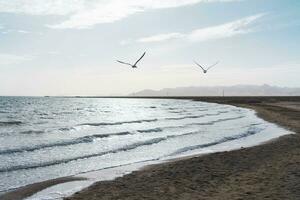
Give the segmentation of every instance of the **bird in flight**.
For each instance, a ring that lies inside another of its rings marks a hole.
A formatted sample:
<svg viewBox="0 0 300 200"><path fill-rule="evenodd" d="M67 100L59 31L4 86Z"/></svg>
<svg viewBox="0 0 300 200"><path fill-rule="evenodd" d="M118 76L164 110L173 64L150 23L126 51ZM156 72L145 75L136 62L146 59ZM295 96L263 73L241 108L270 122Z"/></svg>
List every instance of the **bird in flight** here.
<svg viewBox="0 0 300 200"><path fill-rule="evenodd" d="M137 68L137 63L145 56L146 52L144 52L142 56L133 64L128 63L121 61L117 60L118 63L119 61L119 63L131 66L133 68Z"/></svg>
<svg viewBox="0 0 300 200"><path fill-rule="evenodd" d="M214 64L210 66L206 69L204 68L199 64L195 61L194 61L196 65L198 65L203 71L203 73L207 73L208 70L213 67L219 63L219 61L218 61Z"/></svg>

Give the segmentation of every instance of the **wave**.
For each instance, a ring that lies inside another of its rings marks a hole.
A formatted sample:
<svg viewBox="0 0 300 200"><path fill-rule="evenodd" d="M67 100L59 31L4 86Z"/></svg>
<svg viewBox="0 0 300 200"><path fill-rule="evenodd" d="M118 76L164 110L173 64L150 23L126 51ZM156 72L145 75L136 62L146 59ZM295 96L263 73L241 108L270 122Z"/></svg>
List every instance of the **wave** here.
<svg viewBox="0 0 300 200"><path fill-rule="evenodd" d="M99 138L105 138L115 136L121 136L134 134L134 132L125 131L123 132L112 133L104 134L95 134L77 138L72 140L68 140L57 142L46 144L42 144L29 147L16 148L14 149L0 150L0 155L18 153L30 152L39 150L47 148L58 147L74 145L84 143L90 143ZM158 132L162 132L164 128L157 127L159 128L145 129L137 130L137 132L142 133ZM25 134L28 133L33 133L35 131L26 131L21 133ZM175 128L176 126L172 127L163 127L166 128Z"/></svg>
<svg viewBox="0 0 300 200"><path fill-rule="evenodd" d="M40 117L40 119L55 119L52 117Z"/></svg>
<svg viewBox="0 0 300 200"><path fill-rule="evenodd" d="M159 120L157 119L148 119L144 120L137 120L131 121L115 122L110 123L108 122L109 123L104 122L100 123L85 123L77 125L78 126L100 126L115 125L129 124L136 123L150 122L154 122Z"/></svg>
<svg viewBox="0 0 300 200"><path fill-rule="evenodd" d="M42 163L37 163L25 165L11 166L13 167L4 168L0 168L0 173L3 172L7 172L19 170L23 170L50 166L55 165L66 163L73 161L90 158L95 157L103 156L104 155L117 153L119 152L132 150L143 146L147 146L159 143L166 140L174 138L180 137L197 134L201 132L197 131L194 131L196 132L191 132L179 135L172 135L164 137L156 138L144 141L131 144L127 145L123 147L108 151L93 154L65 159L59 160L55 160Z"/></svg>
<svg viewBox="0 0 300 200"><path fill-rule="evenodd" d="M38 114L36 115L43 116L48 116L50 114L46 113L40 113L39 111L35 111L34 112Z"/></svg>
<svg viewBox="0 0 300 200"><path fill-rule="evenodd" d="M0 155L9 154L18 153L29 152L43 149L48 148L61 146L65 146L77 144L84 143L92 142L93 141L88 138L78 138L78 139L67 141L63 141L54 143L46 144L37 145L32 147L25 147L13 149L2 150L0 151Z"/></svg>
<svg viewBox="0 0 300 200"><path fill-rule="evenodd" d="M117 149L104 152L71 158L67 159L51 161L43 163L27 165L23 165L15 166L8 168L0 168L0 172L5 172L18 170L35 168L44 167L65 163L66 163L77 160L95 157L102 156L108 154L117 153L123 151L127 151L132 150L138 148L142 146L146 146L156 144L169 139L181 137L190 135L199 134L199 130L194 132L184 133L185 134L177 135L172 135L164 137L156 138L141 142L139 142L122 147ZM244 133L232 136L225 137L217 141L209 143L198 145L187 147L180 149L173 153L168 155L168 156L172 156L183 153L189 151L207 147L234 140L235 140L252 135L253 135L263 130L264 129L254 128L252 127ZM122 135L131 134L128 132L123 132L119 133L102 135L95 135L83 137L84 138L88 141L98 137L109 137L109 135Z"/></svg>
<svg viewBox="0 0 300 200"><path fill-rule="evenodd" d="M19 132L22 134L39 134L44 133L44 131L38 130L27 130L29 131L25 131ZM0 154L1 154L1 153L0 152Z"/></svg>
<svg viewBox="0 0 300 200"><path fill-rule="evenodd" d="M200 109L196 111L208 111L210 109L205 108L207 109Z"/></svg>
<svg viewBox="0 0 300 200"><path fill-rule="evenodd" d="M173 107L169 107L171 108L167 108L166 110L177 110L179 108Z"/></svg>
<svg viewBox="0 0 300 200"><path fill-rule="evenodd" d="M176 114L180 113L179 114L188 112L186 111L168 111L171 113L178 113Z"/></svg>
<svg viewBox="0 0 300 200"><path fill-rule="evenodd" d="M17 153L30 152L47 148L56 147L67 146L79 144L84 143L90 143L94 141L95 139L100 138L105 138L115 136L120 136L134 134L134 132L125 131L123 132L112 133L104 134L95 134L77 138L72 140L68 140L57 142L46 144L37 145L30 147L26 147L18 148L14 149L0 150L0 155ZM137 130L138 133L163 132L163 128L158 127L158 128L145 129ZM32 134L43 133L43 131L38 131L31 130L22 132L20 133L24 134Z"/></svg>
<svg viewBox="0 0 300 200"><path fill-rule="evenodd" d="M219 114L228 113L230 111L218 111Z"/></svg>
<svg viewBox="0 0 300 200"><path fill-rule="evenodd" d="M24 122L18 121L0 121L0 126L4 126L19 125L23 123Z"/></svg>
<svg viewBox="0 0 300 200"><path fill-rule="evenodd" d="M73 127L62 127L57 130L61 131L66 131L77 130Z"/></svg>
<svg viewBox="0 0 300 200"><path fill-rule="evenodd" d="M64 127L58 129L61 131L65 131L76 130L76 127L83 126L110 126L117 125L130 124L137 123L150 122L154 122L159 120L155 118L155 119L136 120L131 121L113 122L109 122L91 123L85 123L79 124L74 127ZM201 118L207 116L217 116L223 113L229 112L227 111L219 111L221 112L214 113L210 113L199 115L191 115L179 117L162 118L165 120L175 120L192 119Z"/></svg>
<svg viewBox="0 0 300 200"><path fill-rule="evenodd" d="M30 152L39 150L47 148L58 147L68 146L73 145L85 143L90 143L94 141L95 139L100 138L105 138L113 136L120 136L134 134L134 132L130 132L126 131L125 132L121 132L104 134L95 134L77 138L72 140L68 140L62 141L46 144L42 144L28 147L16 148L14 149L0 150L0 155L18 153ZM178 126L161 127L146 129L137 130L138 133L162 132L164 129L173 128L183 128L187 126L194 125L212 125L216 123L226 121L239 119L245 117L243 116L240 116L236 117L220 119L208 122L198 123L191 123L186 125ZM31 131L26 131L21 133L25 134L39 133L43 131L35 131L29 130ZM190 116L193 117L197 117L195 116Z"/></svg>
<svg viewBox="0 0 300 200"><path fill-rule="evenodd" d="M17 153L30 152L47 148L56 147L67 146L79 144L84 143L90 143L94 141L95 139L100 138L106 138L111 136L115 136L133 134L129 132L117 132L119 133L103 134L98 134L87 136L82 137L71 140L56 142L53 143L36 145L31 147L26 147L18 148L14 149L0 150L0 155Z"/></svg>
<svg viewBox="0 0 300 200"><path fill-rule="evenodd" d="M65 146L74 145L84 143L89 143L94 141L94 139L101 138L105 138L113 136L120 136L133 134L135 133L131 132L125 131L126 132L122 132L103 134L96 134L82 137L71 140L54 143L39 145L32 147L28 147L17 149L12 149L0 151L0 155L5 154L18 153L27 152L44 149L47 148ZM138 133L162 132L164 129L179 128L185 128L186 126L195 125L212 125L216 123L221 122L239 119L245 117L243 116L240 116L236 117L220 119L208 122L192 123L184 125L178 126L171 126L161 127L146 129L137 130ZM31 134L29 133L39 133L39 131L28 131L22 133L26 134L25 133ZM192 116L190 117L195 117L196 119L196 116Z"/></svg>
<svg viewBox="0 0 300 200"><path fill-rule="evenodd" d="M161 128L152 128L152 129L138 130L137 131L137 132L142 133L156 132L161 132L164 130Z"/></svg>
<svg viewBox="0 0 300 200"><path fill-rule="evenodd" d="M207 113L209 114L195 115L191 115L179 117L163 118L166 120L176 120L189 119L202 118L208 116L217 116L221 113L210 113L212 114Z"/></svg>
<svg viewBox="0 0 300 200"><path fill-rule="evenodd" d="M103 110L102 110L98 112L107 113L111 113L111 111Z"/></svg>
<svg viewBox="0 0 300 200"><path fill-rule="evenodd" d="M148 122L154 122L159 120L157 119L150 119L146 120L138 120L130 121L116 122L108 123L104 122L96 123L84 123L76 125L73 127L63 127L56 129L59 131L69 131L78 130L78 127L83 126L108 126L127 124L139 123ZM30 132L27 132L27 134L30 134ZM34 132L33 132L31 133L36 133Z"/></svg>
<svg viewBox="0 0 300 200"><path fill-rule="evenodd" d="M67 111L64 111L60 112L52 112L52 114L57 115L58 115L67 114L65 115L73 114L73 112Z"/></svg>
<svg viewBox="0 0 300 200"><path fill-rule="evenodd" d="M141 146L145 146L150 145L161 142L162 141L166 139L167 138L156 138L154 139L149 140L142 142L140 142L125 146L117 149L104 152L97 153L88 155L75 157L67 159L50 161L42 163L31 164L27 165L22 165L14 166L6 168L0 168L0 173L3 172L9 172L19 170L33 169L34 168L46 167L59 164L67 163L73 161L95 157L103 156L103 155L121 152L122 151L127 151L135 149Z"/></svg>
<svg viewBox="0 0 300 200"><path fill-rule="evenodd" d="M173 156L184 153L190 151L199 149L208 147L217 145L223 143L239 139L253 135L258 133L265 129L261 128L251 128L244 132L244 133L231 136L228 136L216 141L204 144L196 145L182 148L178 150L171 154L167 155L167 157L169 156ZM255 130L252 130L253 129Z"/></svg>
<svg viewBox="0 0 300 200"><path fill-rule="evenodd" d="M239 117L225 118L216 120L207 122L191 123L186 125L212 125L216 123L228 121L240 119L246 117L244 116L237 116Z"/></svg>
<svg viewBox="0 0 300 200"><path fill-rule="evenodd" d="M163 118L166 120L178 120L187 119L200 118L206 116L204 115L198 115L194 116L189 116L177 117Z"/></svg>

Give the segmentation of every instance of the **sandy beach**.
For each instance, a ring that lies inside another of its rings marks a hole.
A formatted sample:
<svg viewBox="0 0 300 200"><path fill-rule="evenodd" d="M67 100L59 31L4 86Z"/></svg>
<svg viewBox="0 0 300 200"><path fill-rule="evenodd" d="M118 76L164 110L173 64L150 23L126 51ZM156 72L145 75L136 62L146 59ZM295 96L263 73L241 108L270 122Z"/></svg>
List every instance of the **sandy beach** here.
<svg viewBox="0 0 300 200"><path fill-rule="evenodd" d="M81 200L86 199L90 200L109 199L273 199L300 199L300 114L299 110L300 106L300 97L253 97L249 98L245 97L211 98L206 98L193 98L197 100L230 104L253 109L257 111L258 116L270 122L277 124L295 132L296 134L285 136L262 145L228 152L215 153L203 156L185 159L149 167L148 168L111 181L99 182L84 190L75 194L66 200Z"/></svg>
<svg viewBox="0 0 300 200"><path fill-rule="evenodd" d="M283 136L279 138L262 145L231 151L191 157L180 159L166 163L147 167L144 169L116 179L112 181L107 181L99 182L84 190L76 193L72 196L64 199L71 200L122 199L300 199L300 97L225 97L182 97L182 99L193 99L197 101L203 101L228 104L252 109L256 110L258 116L270 122L275 123L296 133L292 135ZM1 197L1 200L15 200L22 199L53 185L65 182L78 180L68 177L29 185L7 194Z"/></svg>
<svg viewBox="0 0 300 200"><path fill-rule="evenodd" d="M0 200L214 200L300 200L300 44L300 0L88 0L0 0L0 183Z"/></svg>

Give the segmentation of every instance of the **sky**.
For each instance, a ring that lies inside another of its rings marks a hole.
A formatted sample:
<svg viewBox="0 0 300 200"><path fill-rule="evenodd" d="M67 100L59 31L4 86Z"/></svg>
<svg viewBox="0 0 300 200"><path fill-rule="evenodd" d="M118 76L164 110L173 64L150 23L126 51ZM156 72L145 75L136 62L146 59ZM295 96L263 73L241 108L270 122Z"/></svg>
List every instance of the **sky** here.
<svg viewBox="0 0 300 200"><path fill-rule="evenodd" d="M124 95L141 90L194 86L225 86L241 84L252 85L268 84L284 87L300 87L300 0L132 0L0 0L0 95L25 96L64 95ZM136 69L117 63L116 59L134 63L145 50L146 54ZM194 60L204 66L208 66L219 60L221 62L206 74L202 73L201 69L194 64Z"/></svg>

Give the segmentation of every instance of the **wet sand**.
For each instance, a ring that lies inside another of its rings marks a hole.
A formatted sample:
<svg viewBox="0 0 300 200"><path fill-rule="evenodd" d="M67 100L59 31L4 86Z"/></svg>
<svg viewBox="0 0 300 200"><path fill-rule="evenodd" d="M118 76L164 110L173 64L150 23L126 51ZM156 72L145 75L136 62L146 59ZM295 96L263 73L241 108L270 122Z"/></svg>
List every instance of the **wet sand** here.
<svg viewBox="0 0 300 200"><path fill-rule="evenodd" d="M36 183L25 186L13 191L9 192L2 196L0 196L0 200L21 200L27 197L29 197L38 192L49 187L59 184L74 181L85 180L87 179L75 177L63 177L61 178L55 179L47 181Z"/></svg>
<svg viewBox="0 0 300 200"><path fill-rule="evenodd" d="M295 200L300 199L300 114L299 110L300 102L300 97L200 97L192 99L197 100L229 104L253 109L257 111L258 116L270 122L276 123L296 133L292 135L286 135L262 145L227 152L215 153L197 157L182 159L172 162L152 166L140 171L134 172L130 174L112 181L99 182L84 190L73 195L65 200L77 200L140 199L180 199L184 200L195 199L201 199L205 200L216 199L241 199L270 199L274 200L278 199L288 199Z"/></svg>

